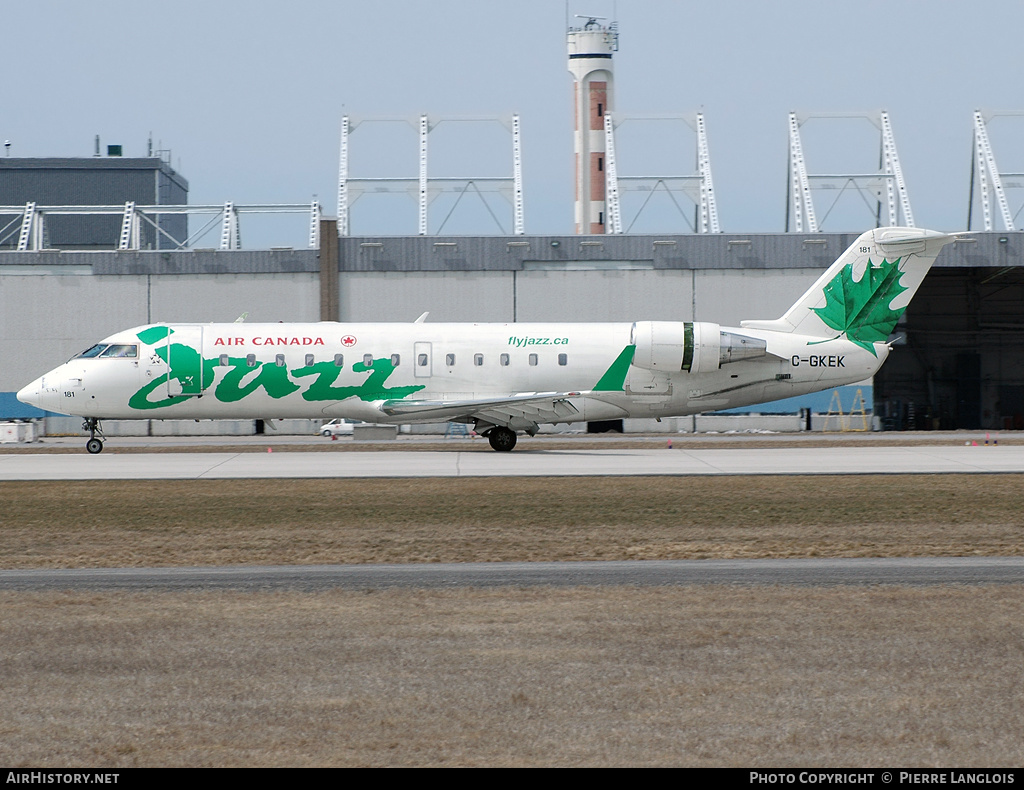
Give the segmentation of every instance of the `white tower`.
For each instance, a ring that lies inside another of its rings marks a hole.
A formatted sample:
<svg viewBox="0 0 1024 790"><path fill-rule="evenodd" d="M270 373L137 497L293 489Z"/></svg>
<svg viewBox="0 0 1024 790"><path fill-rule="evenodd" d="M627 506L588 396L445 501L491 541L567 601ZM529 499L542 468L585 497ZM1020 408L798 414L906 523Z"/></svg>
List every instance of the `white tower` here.
<svg viewBox="0 0 1024 790"><path fill-rule="evenodd" d="M612 53L618 49L618 35L615 23L605 26L598 21L602 17L589 17L582 28L571 28L567 35L569 70L573 77L575 130L574 139L576 183L575 198L575 228L577 234L604 234L606 229L605 114L612 109L613 95Z"/></svg>

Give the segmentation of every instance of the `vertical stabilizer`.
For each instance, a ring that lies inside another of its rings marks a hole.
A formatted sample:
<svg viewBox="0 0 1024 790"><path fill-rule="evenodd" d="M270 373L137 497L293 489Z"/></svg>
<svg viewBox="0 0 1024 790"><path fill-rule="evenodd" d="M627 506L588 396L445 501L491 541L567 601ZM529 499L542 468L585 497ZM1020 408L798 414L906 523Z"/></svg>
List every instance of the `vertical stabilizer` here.
<svg viewBox="0 0 1024 790"><path fill-rule="evenodd" d="M885 342L944 245L953 241L955 235L909 227L884 227L863 233L781 318L773 321L743 321L741 326L827 338L844 337L871 351L875 342Z"/></svg>

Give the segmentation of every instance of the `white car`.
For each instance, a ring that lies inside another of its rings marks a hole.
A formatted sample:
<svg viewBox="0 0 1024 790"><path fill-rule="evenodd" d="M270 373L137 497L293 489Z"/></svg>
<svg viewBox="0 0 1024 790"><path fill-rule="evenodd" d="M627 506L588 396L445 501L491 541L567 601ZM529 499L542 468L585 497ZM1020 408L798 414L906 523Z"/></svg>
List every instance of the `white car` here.
<svg viewBox="0 0 1024 790"><path fill-rule="evenodd" d="M353 435L354 429L354 421L339 418L324 424L318 429L318 433L325 437L344 435Z"/></svg>

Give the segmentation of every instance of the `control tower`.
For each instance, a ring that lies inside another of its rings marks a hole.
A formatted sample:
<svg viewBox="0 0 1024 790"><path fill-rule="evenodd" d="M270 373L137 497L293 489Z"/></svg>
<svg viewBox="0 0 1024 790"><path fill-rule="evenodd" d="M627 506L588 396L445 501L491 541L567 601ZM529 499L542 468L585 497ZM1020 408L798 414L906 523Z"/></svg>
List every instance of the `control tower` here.
<svg viewBox="0 0 1024 790"><path fill-rule="evenodd" d="M575 195L575 233L580 234L604 234L606 225L605 137L605 114L612 109L613 93L612 53L618 49L618 35L615 22L604 26L602 17L579 17L588 20L581 28L570 28L567 34L568 68L573 77L575 133L574 138L576 184Z"/></svg>

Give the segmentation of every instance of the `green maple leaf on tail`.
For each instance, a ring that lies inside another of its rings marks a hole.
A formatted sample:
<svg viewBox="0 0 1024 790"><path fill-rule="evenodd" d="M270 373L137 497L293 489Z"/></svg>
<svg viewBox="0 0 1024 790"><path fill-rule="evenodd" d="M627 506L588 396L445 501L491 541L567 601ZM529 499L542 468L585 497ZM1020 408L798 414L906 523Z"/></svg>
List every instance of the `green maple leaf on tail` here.
<svg viewBox="0 0 1024 790"><path fill-rule="evenodd" d="M853 281L853 264L848 264L823 288L827 303L824 307L812 309L826 325L846 335L849 340L874 354L873 342L885 342L905 308L892 310L890 306L894 298L908 289L900 284L902 273L899 268L900 259L890 262L885 260L875 267L870 260L860 281Z"/></svg>

